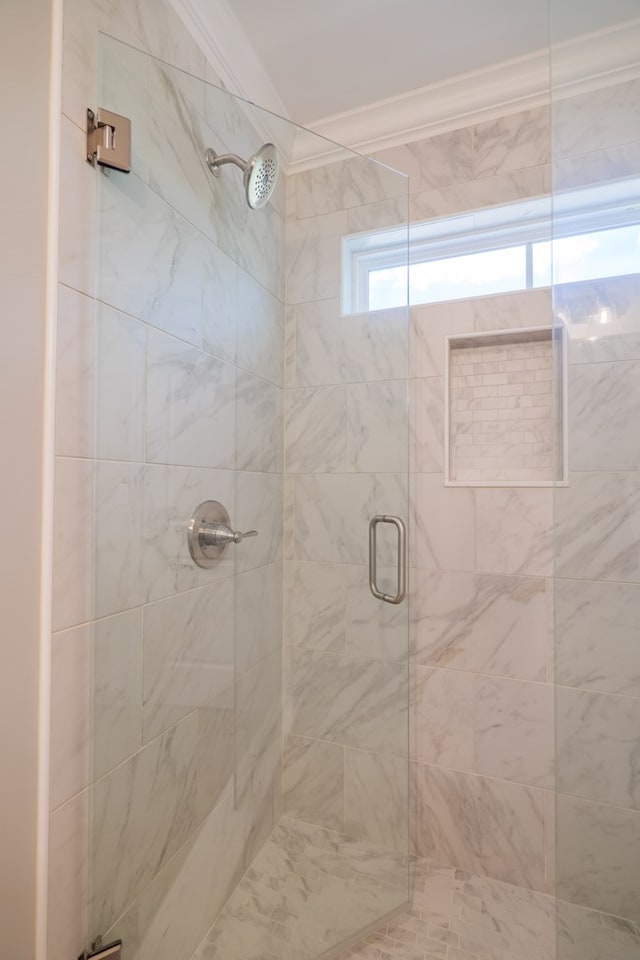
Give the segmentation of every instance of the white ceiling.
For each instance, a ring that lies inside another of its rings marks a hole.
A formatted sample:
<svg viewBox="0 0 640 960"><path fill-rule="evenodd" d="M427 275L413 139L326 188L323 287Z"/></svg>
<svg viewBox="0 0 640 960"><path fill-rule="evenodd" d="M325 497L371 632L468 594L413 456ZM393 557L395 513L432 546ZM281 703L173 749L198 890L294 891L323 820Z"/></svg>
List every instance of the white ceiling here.
<svg viewBox="0 0 640 960"><path fill-rule="evenodd" d="M308 126L323 118L351 110L548 47L551 31L556 42L639 15L640 0L529 0L228 0L230 7L243 28L292 119ZM549 6L552 12L552 31L550 27Z"/></svg>

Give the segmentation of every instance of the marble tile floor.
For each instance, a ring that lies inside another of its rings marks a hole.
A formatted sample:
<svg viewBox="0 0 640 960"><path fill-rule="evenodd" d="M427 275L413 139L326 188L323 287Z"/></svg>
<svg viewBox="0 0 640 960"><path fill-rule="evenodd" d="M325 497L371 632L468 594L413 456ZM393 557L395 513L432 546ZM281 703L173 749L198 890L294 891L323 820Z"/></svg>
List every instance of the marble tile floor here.
<svg viewBox="0 0 640 960"><path fill-rule="evenodd" d="M283 818L269 837L198 949L193 960L302 960L332 954L345 940L354 938L361 930L375 928L379 919L406 905L409 898L409 863L406 855L382 850L365 841L358 841L326 829Z"/></svg>
<svg viewBox="0 0 640 960"><path fill-rule="evenodd" d="M400 909L407 899L408 858L324 829L284 818L278 824L198 949L193 960L308 960L336 956L336 960L640 960L640 926L566 903L557 903L552 897L419 859L412 862L412 903L408 909ZM376 931L352 947L335 954L336 948L367 927ZM379 918L398 910L393 919L378 925Z"/></svg>

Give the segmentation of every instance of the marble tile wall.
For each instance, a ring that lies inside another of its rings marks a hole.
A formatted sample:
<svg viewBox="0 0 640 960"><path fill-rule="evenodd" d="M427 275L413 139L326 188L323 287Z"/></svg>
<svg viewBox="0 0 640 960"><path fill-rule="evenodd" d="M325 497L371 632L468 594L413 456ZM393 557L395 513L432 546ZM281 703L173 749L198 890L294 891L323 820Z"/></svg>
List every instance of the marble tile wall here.
<svg viewBox="0 0 640 960"><path fill-rule="evenodd" d="M285 366L285 593L284 616L285 660L283 803L285 815L333 830L381 850L390 848L406 854L408 847L408 730L407 607L379 606L368 590L368 522L373 513L407 513L409 444L407 430L408 392L407 388L408 336L406 309L343 318L340 314L341 236L365 226L386 226L407 220L407 178L365 159L357 158L289 178L287 196L287 308ZM383 532L379 542L380 582L392 591L395 542ZM407 899L407 875L406 883L381 889L380 912L395 910ZM348 906L349 924L355 934L360 903ZM370 867L376 877L386 872L382 857Z"/></svg>
<svg viewBox="0 0 640 960"><path fill-rule="evenodd" d="M550 590L553 521L551 489L528 487L444 488L443 429L434 432L431 422L435 402L440 406L434 422L442 422L444 341L449 334L550 325L551 294L543 290L412 308L411 372L414 383L429 382L431 390L415 390L411 414L412 463L413 579L411 623L412 693L412 782L413 844L419 855L533 890L552 892L554 755L553 744L553 694L549 638Z"/></svg>
<svg viewBox="0 0 640 960"><path fill-rule="evenodd" d="M287 315L285 365L285 470L287 478L285 541L285 746L283 792L284 814L387 848L408 851L408 731L407 607L378 606L368 591L368 522L373 513L407 513L409 445L407 427L408 326L406 309L349 317L340 316L341 236L367 225L383 227L407 220L407 178L370 161L357 158L289 178L287 196ZM379 546L380 582L393 587L394 542L381 533ZM389 888L384 910L399 906L407 891Z"/></svg>
<svg viewBox="0 0 640 960"><path fill-rule="evenodd" d="M414 307L411 311L409 348L410 402L409 458L412 521L411 695L413 846L419 855L540 891L556 892L567 901L619 916L638 919L636 852L640 828L637 785L638 667L636 636L640 581L636 369L640 352L638 276L563 285L545 290ZM360 707L367 708L366 669L355 700L348 681L322 700L317 680L337 668L349 679L348 650L375 650L382 663L403 657L403 623L380 609L356 632L351 602L365 547L356 541L363 514L337 547L340 524L326 537L333 513L345 495L357 515L355 480L339 475L363 468L354 450L366 451L371 435L386 438L372 464L393 470L403 452L392 424L402 419L386 383L387 422L371 409L371 425L361 419L359 444L354 444L353 382L399 378L401 339L391 337L392 313L339 318L339 232L370 229L399 211L399 199L373 190L365 203L339 188L337 171L299 175L288 191L289 236L301 236L287 316L285 464L288 472L286 633L290 700L286 707L285 809L301 819L342 830L368 822L349 813L348 753L362 729ZM447 334L550 325L553 313L567 326L570 485L555 491L528 488L444 489L444 340ZM411 175L410 217L419 220L550 193L552 144L547 110L538 109L384 152L379 158ZM639 81L630 81L577 101L560 101L553 117L553 188L563 189L638 175L637 118L625 119ZM395 756L394 726L388 721L383 744L375 738L368 749ZM334 200L318 202L320 178L336 187ZM610 319L606 329L592 327L605 305ZM372 481L357 494L366 514Z"/></svg>
<svg viewBox="0 0 640 960"><path fill-rule="evenodd" d="M51 886L48 960L66 960L81 953L95 936L123 936L130 960L187 960L280 815L281 771L283 404L284 184L267 211L250 214L233 175L214 182L201 160L206 145L251 153L262 137L230 97L195 78L216 78L169 4L150 0L92 2L65 0L56 436L55 565L52 707ZM133 173L103 177L83 161L85 108L100 103L133 120ZM186 525L193 510L203 499L220 499L240 528L260 533L209 571L193 565L186 546ZM149 53L191 73L193 77L150 60Z"/></svg>
<svg viewBox="0 0 640 960"><path fill-rule="evenodd" d="M637 362L640 337L640 290L638 274L624 277L606 277L592 282L555 287L554 310L558 323L565 326L569 346L568 407L570 486L555 494L555 649L558 797L557 890L562 898L634 921L640 918L638 854L640 819L638 757L640 753L637 625L640 570L637 535L640 531ZM616 180L640 175L640 134L636 106L640 80L630 80L557 105L552 129L554 190L590 185L596 205L602 188Z"/></svg>
<svg viewBox="0 0 640 960"><path fill-rule="evenodd" d="M552 494L547 488L444 488L444 371L446 335L551 325L551 295L545 290L413 307L408 322L401 311L383 311L361 316L340 316L340 235L401 221L401 191L358 168L359 161L345 161L341 169L303 172L288 183L287 338L285 385L285 466L288 490L285 535L285 720L284 809L290 816L377 842L399 838L398 806L378 804L380 796L406 802L398 791L408 759L411 769L412 847L420 856L540 891L551 890L553 850L553 695L548 626L552 546ZM379 159L410 174L410 218L417 220L545 194L549 188L548 111L536 110L383 152ZM410 625L404 609L379 604L367 593L367 518L378 509L412 516ZM404 707L408 631L411 645L411 737L407 753ZM409 397L404 396L402 378L409 372ZM411 507L404 486L409 465Z"/></svg>

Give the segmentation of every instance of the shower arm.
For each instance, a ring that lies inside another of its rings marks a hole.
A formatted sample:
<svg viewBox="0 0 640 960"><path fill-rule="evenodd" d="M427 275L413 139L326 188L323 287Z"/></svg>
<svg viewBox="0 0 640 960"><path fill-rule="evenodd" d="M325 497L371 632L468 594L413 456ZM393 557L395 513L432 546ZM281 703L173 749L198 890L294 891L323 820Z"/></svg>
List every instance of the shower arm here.
<svg viewBox="0 0 640 960"><path fill-rule="evenodd" d="M245 173L251 162L243 160L239 155L231 154L217 155L213 149L209 148L206 153L206 161L212 173L217 174L220 166L227 164L233 164L237 166Z"/></svg>

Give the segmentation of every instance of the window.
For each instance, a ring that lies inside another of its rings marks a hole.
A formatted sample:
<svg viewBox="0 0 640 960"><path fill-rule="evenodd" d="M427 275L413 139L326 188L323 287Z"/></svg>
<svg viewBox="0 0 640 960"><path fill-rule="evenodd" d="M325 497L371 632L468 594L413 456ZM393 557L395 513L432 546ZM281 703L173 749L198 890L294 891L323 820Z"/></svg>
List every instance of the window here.
<svg viewBox="0 0 640 960"><path fill-rule="evenodd" d="M393 229L343 238L343 312L349 313L383 309L407 304L427 303L548 286L552 283L567 283L640 272L640 181L635 179L571 192L553 198L553 215L548 197L480 210L473 213L410 226L410 264L407 276L408 229Z"/></svg>

